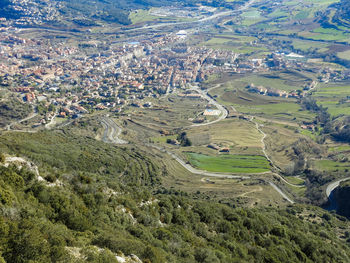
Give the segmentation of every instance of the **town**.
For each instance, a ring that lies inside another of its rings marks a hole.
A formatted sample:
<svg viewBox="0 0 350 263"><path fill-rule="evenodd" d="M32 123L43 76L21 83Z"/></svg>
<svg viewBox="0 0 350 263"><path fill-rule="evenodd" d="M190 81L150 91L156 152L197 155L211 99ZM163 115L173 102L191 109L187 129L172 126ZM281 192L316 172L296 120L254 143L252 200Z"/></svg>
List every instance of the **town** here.
<svg viewBox="0 0 350 263"><path fill-rule="evenodd" d="M34 124L35 128L47 124L57 117L66 118L77 118L82 115L90 113L96 110L108 110L119 113L128 105L135 107L153 107L147 98L154 98L174 92L178 89L185 90L192 83L202 83L215 74L245 74L251 72L265 72L283 68L308 67L302 60L294 59L279 53L272 54L264 59L253 59L231 51L208 48L204 46L190 46L185 43L189 35L184 29L176 33L157 35L150 39L112 44L99 41L83 41L77 45L71 45L63 40L53 43L47 39L28 39L20 36L21 30L13 26L2 26L0 30L0 84L8 90L17 94L24 102L36 105L40 105L46 109L39 123ZM301 91L296 91L289 93L251 84L247 90L265 95L290 97L299 98L318 84L313 81ZM332 75L335 79L339 74L328 73L328 80Z"/></svg>

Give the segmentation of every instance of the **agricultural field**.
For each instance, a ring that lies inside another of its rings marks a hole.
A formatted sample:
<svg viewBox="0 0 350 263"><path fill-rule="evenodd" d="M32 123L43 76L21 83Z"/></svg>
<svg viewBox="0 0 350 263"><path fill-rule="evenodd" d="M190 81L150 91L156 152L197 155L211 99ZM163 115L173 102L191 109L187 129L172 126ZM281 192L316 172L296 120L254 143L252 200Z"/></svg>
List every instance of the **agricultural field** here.
<svg viewBox="0 0 350 263"><path fill-rule="evenodd" d="M215 49L219 49L228 50L241 54L250 54L254 53L255 56L261 53L267 52L269 50L265 46L259 45L251 45L250 43L256 39L255 37L251 37L243 36L232 34L225 33L223 34L216 34L208 40L201 43L200 42L200 46L204 46Z"/></svg>
<svg viewBox="0 0 350 263"><path fill-rule="evenodd" d="M350 102L347 98L350 94L350 86L347 85L343 86L337 86L336 84L332 84L326 85L326 84L313 93L313 97L323 106L328 108L328 112L335 117L342 115L350 115Z"/></svg>
<svg viewBox="0 0 350 263"><path fill-rule="evenodd" d="M129 107L125 113L132 114L135 121L143 123L166 128L166 127L173 128L187 126L193 124L193 120L198 117L203 117L201 115L206 108L208 104L206 100L202 99L193 99L182 97L175 95L171 95L153 102L153 106L149 108L143 108Z"/></svg>
<svg viewBox="0 0 350 263"><path fill-rule="evenodd" d="M197 198L209 198L212 200L219 200L223 202L234 202L236 205L248 207L265 206L283 206L287 204L277 192L269 185L263 183L258 179L249 179L245 180L239 179L233 179L209 177L205 177L191 173L178 164L175 160L166 155L159 156L166 165L168 176L162 178L163 185L167 188L183 191ZM268 174L263 177L269 178Z"/></svg>
<svg viewBox="0 0 350 263"><path fill-rule="evenodd" d="M313 166L317 168L319 170L327 172L336 172L340 171L342 172L346 172L350 171L350 166L348 162L339 162L331 160L318 160L313 163Z"/></svg>
<svg viewBox="0 0 350 263"><path fill-rule="evenodd" d="M136 24L148 22L189 22L194 20L193 18L179 17L175 16L159 15L155 14L155 12L156 8L153 8L149 9L145 9L147 10L141 9L130 12L129 17L129 18L132 23L132 24Z"/></svg>
<svg viewBox="0 0 350 263"><path fill-rule="evenodd" d="M235 173L260 173L269 171L270 166L268 162L265 157L257 155L237 155L223 154L215 156L211 156L202 154L188 152L187 155L189 161L191 165L199 169L208 171L212 172Z"/></svg>
<svg viewBox="0 0 350 263"><path fill-rule="evenodd" d="M144 22L153 21L159 19L160 17L152 15L151 16L150 10L143 10L142 9L134 11L129 14L129 18L133 24L141 23Z"/></svg>
<svg viewBox="0 0 350 263"><path fill-rule="evenodd" d="M206 146L211 143L213 143L222 147L230 148L230 151L239 154L243 153L241 152L250 153L261 154L261 134L257 130L253 123L235 118L237 119L227 119L217 123L213 124L208 127L204 126L200 127L194 127L187 130L186 131L193 144L197 146Z"/></svg>
<svg viewBox="0 0 350 263"><path fill-rule="evenodd" d="M253 115L266 118L270 118L296 122L304 120L312 120L316 115L307 111L303 111L295 99L277 97L265 96L247 91L246 86L253 82L256 85L262 85L262 83L269 86L284 88L287 90L294 90L305 83L304 81L297 82L289 81L286 85L286 80L282 80L279 78L267 78L259 75L257 76L248 76L228 82L220 87L210 91L210 94L216 98L221 103L229 107L233 107L238 113L242 113L248 115ZM288 86L291 84L295 86Z"/></svg>

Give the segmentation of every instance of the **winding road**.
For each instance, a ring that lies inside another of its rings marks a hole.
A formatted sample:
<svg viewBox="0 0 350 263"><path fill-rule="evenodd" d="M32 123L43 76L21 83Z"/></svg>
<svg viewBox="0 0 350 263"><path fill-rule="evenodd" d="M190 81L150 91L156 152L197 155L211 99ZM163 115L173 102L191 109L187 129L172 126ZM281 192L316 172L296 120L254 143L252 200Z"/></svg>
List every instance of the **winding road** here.
<svg viewBox="0 0 350 263"><path fill-rule="evenodd" d="M193 124L189 126L191 127L197 127L209 125L216 123L227 118L228 114L228 113L227 109L220 104L215 100L209 96L207 92L210 90L210 89L206 91L205 90L201 90L198 86L191 86L191 89L189 90L193 90L199 93L204 99L208 100L209 103L214 105L221 112L220 117L210 122L205 123Z"/></svg>
<svg viewBox="0 0 350 263"><path fill-rule="evenodd" d="M326 190L326 194L328 198L329 198L333 190L339 186L341 182L347 181L350 180L350 177L346 177L348 178L339 179L328 184Z"/></svg>
<svg viewBox="0 0 350 263"><path fill-rule="evenodd" d="M107 116L102 118L101 123L105 130L104 131L102 138L103 141L107 143L123 144L127 144L128 142L119 138L120 134L121 134L122 130L112 119Z"/></svg>

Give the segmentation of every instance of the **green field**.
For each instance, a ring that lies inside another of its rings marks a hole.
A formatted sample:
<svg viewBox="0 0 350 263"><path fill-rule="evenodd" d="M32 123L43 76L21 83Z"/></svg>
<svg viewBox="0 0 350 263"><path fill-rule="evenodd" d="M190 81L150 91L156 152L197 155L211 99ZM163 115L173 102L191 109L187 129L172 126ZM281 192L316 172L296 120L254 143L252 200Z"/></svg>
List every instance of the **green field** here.
<svg viewBox="0 0 350 263"><path fill-rule="evenodd" d="M328 171L328 172L335 171L340 171L347 172L349 169L350 171L350 166L349 162L338 162L330 160L319 160L314 163L315 167L319 170Z"/></svg>
<svg viewBox="0 0 350 263"><path fill-rule="evenodd" d="M130 13L129 18L133 24L140 23L148 21L152 21L158 19L159 17L151 15L149 10L141 10L141 9Z"/></svg>
<svg viewBox="0 0 350 263"><path fill-rule="evenodd" d="M188 158L191 165L199 169L208 171L213 172L238 173L259 173L269 171L270 166L268 162L265 157L256 155L229 155L227 154L215 156L210 156L202 154L194 153L187 153Z"/></svg>
<svg viewBox="0 0 350 263"><path fill-rule="evenodd" d="M315 115L307 111L302 111L299 104L294 103L275 103L277 104L257 105L251 106L239 105L235 105L235 107L239 112L247 114L277 118L288 120L309 120L309 121L313 119Z"/></svg>
<svg viewBox="0 0 350 263"><path fill-rule="evenodd" d="M327 86L329 87L324 87L317 90L313 95L319 102L323 106L328 108L328 112L333 116L348 115L350 115L350 103L347 101L340 103L341 100L347 98L345 97L350 96L350 86Z"/></svg>

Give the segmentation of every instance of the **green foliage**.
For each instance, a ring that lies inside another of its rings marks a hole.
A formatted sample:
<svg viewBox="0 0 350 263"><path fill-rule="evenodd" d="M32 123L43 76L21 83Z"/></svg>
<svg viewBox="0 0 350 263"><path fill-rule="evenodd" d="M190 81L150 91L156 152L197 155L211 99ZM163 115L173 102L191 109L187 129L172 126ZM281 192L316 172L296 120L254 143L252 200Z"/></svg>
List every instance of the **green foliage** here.
<svg viewBox="0 0 350 263"><path fill-rule="evenodd" d="M57 174L62 186L50 186L45 182L40 182L27 170L14 167L0 167L0 189L8 191L9 195L0 205L0 256L7 262L84 262L112 262L116 262L115 254L121 252L127 255L135 254L145 262L348 262L350 258L350 248L333 233L337 226L348 227L347 222L341 222L331 214L324 215L324 210L312 208L313 213L318 213L322 223L317 225L299 218L297 214L308 213L309 208L301 206L293 206L286 209L265 208L255 209L232 208L225 205L209 201L199 201L173 194L152 194L149 190L155 175L158 178L157 167L150 159L144 157L136 150L120 149L85 138L78 139L71 134L51 133L40 133L40 140L34 135L25 135L23 140L14 134L1 137L0 146L13 154L20 153L40 164L40 173ZM52 152L54 157L45 156L49 144L56 149L58 153ZM121 171L137 178L134 181L119 175ZM69 248L77 249L79 255L75 255ZM83 152L86 157L79 159L75 158ZM62 149L57 143L64 143ZM26 144L34 146L31 150ZM127 161L132 163L126 166Z"/></svg>
<svg viewBox="0 0 350 263"><path fill-rule="evenodd" d="M16 99L11 99L11 100L0 102L0 115L1 117L0 122L0 126L3 127L13 121L19 120L25 118L31 112L31 108L29 104L25 104L20 102Z"/></svg>

